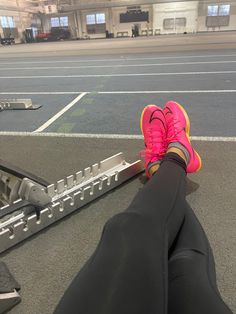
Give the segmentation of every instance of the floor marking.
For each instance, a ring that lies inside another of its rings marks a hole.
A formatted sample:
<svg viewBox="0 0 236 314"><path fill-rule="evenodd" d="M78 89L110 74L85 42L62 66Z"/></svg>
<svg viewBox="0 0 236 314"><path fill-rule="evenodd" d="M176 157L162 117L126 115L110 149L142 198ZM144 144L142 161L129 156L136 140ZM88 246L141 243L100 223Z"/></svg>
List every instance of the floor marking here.
<svg viewBox="0 0 236 314"><path fill-rule="evenodd" d="M0 95L71 95L84 93L89 94L99 95L100 94L115 94L113 95L120 94L190 94L213 93L236 93L236 90L177 90L167 91L169 90L163 91L159 91L155 90L157 91L104 91L92 92L86 91L88 92L74 91L55 91L43 92L39 91L29 92L0 92Z"/></svg>
<svg viewBox="0 0 236 314"><path fill-rule="evenodd" d="M146 60L155 60L176 59L197 58L203 58L224 57L236 57L236 54L216 55L218 54L214 55L193 55L175 56L155 57L148 58L142 57L144 58L126 58L106 59L99 59L71 60L59 60L31 61L26 61L4 62L0 62L0 65L9 64L30 64L34 63L40 64L51 63L49 64L56 63L75 63L96 62L104 62L125 61L134 61L139 60L137 61Z"/></svg>
<svg viewBox="0 0 236 314"><path fill-rule="evenodd" d="M145 67L162 66L166 66L187 65L191 65L212 64L219 64L236 63L236 60L231 60L227 61L223 60L225 61L215 61L193 62L189 62L161 63L154 63L134 64L129 64L103 65L98 65L78 66L64 66L60 67L56 66L52 67L51 66L47 67L18 67L12 68L14 67L6 68L0 68L1 71L8 70L6 71L13 70L47 70L52 69L56 70L71 69L78 69L99 68L110 68L131 67Z"/></svg>
<svg viewBox="0 0 236 314"><path fill-rule="evenodd" d="M0 92L0 95L69 95L80 94L84 92L76 91L70 91L72 92L66 91L51 91L47 92L41 91L35 91L31 92ZM89 93L91 92L86 92Z"/></svg>
<svg viewBox="0 0 236 314"><path fill-rule="evenodd" d="M37 79L44 78L42 79L61 78L89 78L110 77L127 77L148 76L170 76L191 75L210 75L215 74L213 75L222 74L235 74L236 72L236 71L211 71L207 72L179 72L159 73L132 73L126 74L128 73L118 74L106 74L76 75L52 75L44 76L46 75L26 76L0 76L0 79Z"/></svg>
<svg viewBox="0 0 236 314"><path fill-rule="evenodd" d="M102 139L116 139L139 140L143 139L143 135L137 135L115 134L98 134L76 133L54 133L48 132L50 133L44 132L46 133L24 132L2 132L4 131L0 132L0 136L19 136L24 137L28 136L33 137L48 137L81 138ZM236 137L225 137L203 136L193 136L192 135L191 140L195 141L220 142L236 142Z"/></svg>
<svg viewBox="0 0 236 314"><path fill-rule="evenodd" d="M65 107L41 126L32 133L42 132L44 130L54 122L60 117L73 106L84 97L88 93L83 93L78 96L71 102Z"/></svg>
<svg viewBox="0 0 236 314"><path fill-rule="evenodd" d="M181 90L175 90L169 91L165 90L167 91L108 91L96 92L99 94L185 94L210 93L236 93L236 90Z"/></svg>

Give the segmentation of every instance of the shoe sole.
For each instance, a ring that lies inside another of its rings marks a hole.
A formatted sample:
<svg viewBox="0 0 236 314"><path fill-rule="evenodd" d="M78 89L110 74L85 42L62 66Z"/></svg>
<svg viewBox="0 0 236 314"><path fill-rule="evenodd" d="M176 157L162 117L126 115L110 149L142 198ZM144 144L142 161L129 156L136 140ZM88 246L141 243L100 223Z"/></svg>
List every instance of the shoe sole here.
<svg viewBox="0 0 236 314"><path fill-rule="evenodd" d="M176 101L176 103L179 107L183 113L186 121L186 134L189 142L191 145L190 136L190 120L188 115L184 108L178 103ZM198 172L201 170L202 166L202 160L200 156L196 150L194 150L199 160L200 164L197 170L195 171Z"/></svg>
<svg viewBox="0 0 236 314"><path fill-rule="evenodd" d="M140 128L143 136L144 136L143 127L143 122L142 124L144 114L147 109L147 108L152 107L156 107L156 105L152 104L154 105L151 104L147 106L143 109L143 110L141 114L140 121Z"/></svg>

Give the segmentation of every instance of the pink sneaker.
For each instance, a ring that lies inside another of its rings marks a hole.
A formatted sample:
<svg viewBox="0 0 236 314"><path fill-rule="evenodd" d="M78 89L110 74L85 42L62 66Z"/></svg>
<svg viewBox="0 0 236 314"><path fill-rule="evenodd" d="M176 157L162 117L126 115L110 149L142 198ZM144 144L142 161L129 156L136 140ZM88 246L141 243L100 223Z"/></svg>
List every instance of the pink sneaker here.
<svg viewBox="0 0 236 314"><path fill-rule="evenodd" d="M144 152L145 166L147 178L151 176L149 170L151 165L159 164L166 152L167 147L166 144L166 133L167 127L164 114L162 109L155 105L147 105L143 110L140 121L140 125L142 133L144 137L145 148Z"/></svg>
<svg viewBox="0 0 236 314"><path fill-rule="evenodd" d="M185 155L189 155L187 167L187 172L190 173L197 172L201 169L202 165L201 157L199 155L192 147L190 140L190 121L188 116L186 112L183 107L179 104L173 101L168 101L163 110L166 119L167 125L167 145L169 146L176 147L182 149Z"/></svg>

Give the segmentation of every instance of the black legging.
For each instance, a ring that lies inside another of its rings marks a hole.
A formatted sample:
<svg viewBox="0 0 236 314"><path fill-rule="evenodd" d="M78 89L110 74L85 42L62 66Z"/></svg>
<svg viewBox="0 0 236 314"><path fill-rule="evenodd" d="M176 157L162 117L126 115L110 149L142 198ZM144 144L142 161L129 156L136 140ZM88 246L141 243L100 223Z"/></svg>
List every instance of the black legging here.
<svg viewBox="0 0 236 314"><path fill-rule="evenodd" d="M55 310L55 314L167 314L227 314L232 313L222 300L220 296L216 285L214 261L208 241L197 219L185 199L186 173L180 164L184 161L174 153L174 161L165 160L152 178L136 196L127 210L111 218L105 225L100 242L95 252L75 278Z"/></svg>

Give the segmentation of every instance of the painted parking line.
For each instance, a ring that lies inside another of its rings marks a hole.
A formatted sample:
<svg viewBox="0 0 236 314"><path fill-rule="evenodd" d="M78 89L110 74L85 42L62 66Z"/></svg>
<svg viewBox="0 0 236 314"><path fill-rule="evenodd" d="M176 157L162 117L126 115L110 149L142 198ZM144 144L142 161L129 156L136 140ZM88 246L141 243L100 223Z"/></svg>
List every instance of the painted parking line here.
<svg viewBox="0 0 236 314"><path fill-rule="evenodd" d="M165 91L160 90L158 90L153 91L101 91L95 92L85 91L87 92L81 91L51 91L45 92L39 91L27 92L0 92L0 95L10 95L8 96L15 95L70 95L86 93L87 94L91 94L91 93L95 95L98 94L128 94L192 94L223 93L236 93L236 90L163 90Z"/></svg>
<svg viewBox="0 0 236 314"><path fill-rule="evenodd" d="M67 111L71 108L83 98L87 93L83 93L78 96L66 106L51 118L41 126L34 131L33 133L41 132L43 131L49 126L53 123Z"/></svg>
<svg viewBox="0 0 236 314"><path fill-rule="evenodd" d="M43 132L45 133L27 132L6 132L2 131L1 133L0 131L0 136L14 136L25 137L29 136L34 137L50 137L81 138L102 139L116 139L139 140L143 139L143 135L137 135L115 134L97 134L75 133L51 133ZM212 142L236 142L236 137L224 137L202 136L190 136L191 140L195 141Z"/></svg>
<svg viewBox="0 0 236 314"><path fill-rule="evenodd" d="M131 58L127 58L123 57L124 58L104 59L100 59L70 60L57 60L33 61L25 61L5 62L0 62L0 65L13 64L41 64L50 63L48 64L57 63L74 63L103 62L125 61L134 61L139 60L137 61L148 60L155 60L176 59L197 58L201 58L228 57L236 57L236 54L215 54L211 55L190 55L174 56L154 57Z"/></svg>
<svg viewBox="0 0 236 314"><path fill-rule="evenodd" d="M78 78L89 78L110 77L128 77L149 76L171 76L192 75L207 75L228 74L235 74L236 72L236 71L210 71L208 72L179 72L159 73L134 73L114 74L101 74L81 75L46 75L26 76L0 76L0 79L37 79L44 78L42 79L61 78L71 78L69 79Z"/></svg>
<svg viewBox="0 0 236 314"><path fill-rule="evenodd" d="M119 68L126 67L124 68L131 67L145 67L164 66L168 66L189 65L195 65L216 64L232 64L236 63L236 60L227 60L229 61L223 60L225 61L214 61L194 62L182 62L162 63L154 63L134 64L127 64L97 65L77 66L65 66L57 67L59 66L39 67L5 67L7 68L2 67L1 66L0 71L4 71L5 70L9 71L14 70L53 70L74 69L78 69L99 68Z"/></svg>

